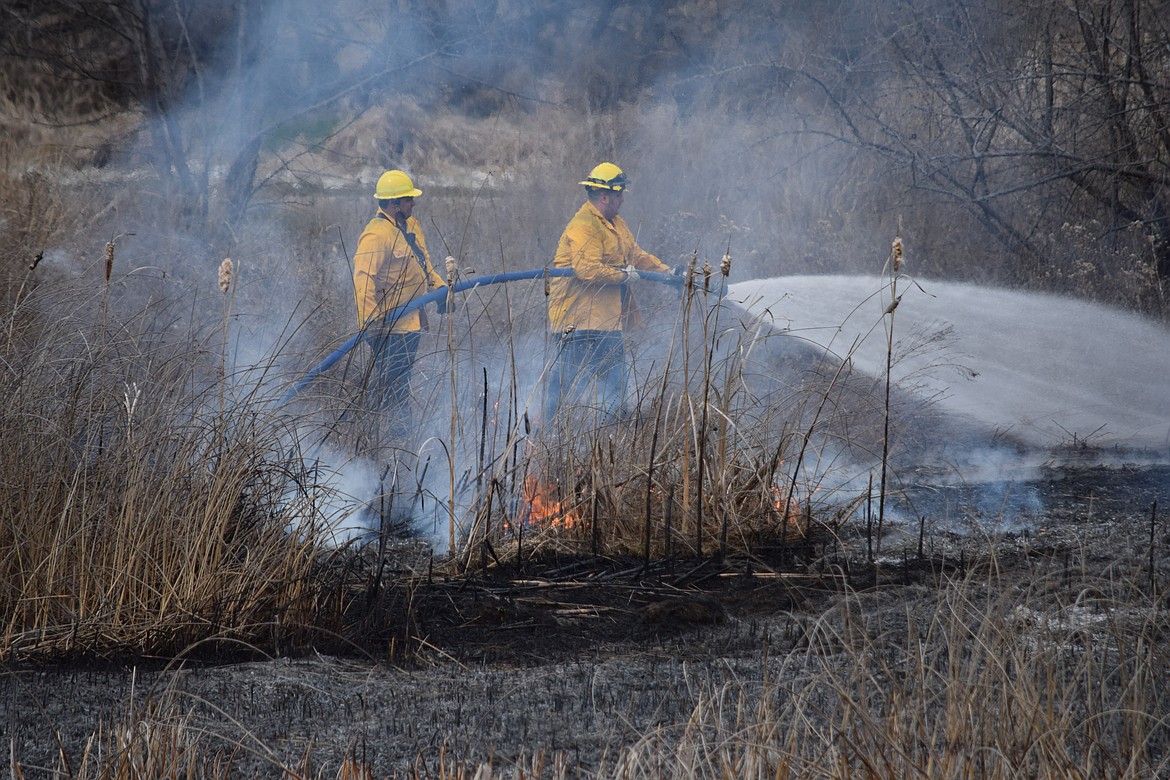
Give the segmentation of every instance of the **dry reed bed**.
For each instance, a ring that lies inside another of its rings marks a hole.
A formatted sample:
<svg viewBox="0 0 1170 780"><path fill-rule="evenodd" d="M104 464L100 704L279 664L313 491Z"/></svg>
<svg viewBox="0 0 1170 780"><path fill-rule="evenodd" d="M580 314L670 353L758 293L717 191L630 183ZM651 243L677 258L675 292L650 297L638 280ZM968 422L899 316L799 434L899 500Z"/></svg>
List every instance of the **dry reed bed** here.
<svg viewBox="0 0 1170 780"><path fill-rule="evenodd" d="M1 454L0 599L6 619L0 639L0 658L18 660L196 654L230 647L287 652L346 637L354 626L374 634L397 616L363 615L360 597L394 584L321 566L317 485L301 451L305 430L272 410L273 392L261 381L236 382L226 357L236 280L221 286L223 308L177 337L158 324L186 320L155 304L131 312L119 298L112 243L104 262L89 270L90 289L36 285L31 274L10 285L15 303L0 335L5 446ZM354 740L317 760L310 749L289 751L242 725L230 734L199 718L200 706L159 688L86 743L62 748L57 768L72 777L227 776L250 760L279 775L354 777L402 772L417 758L421 775L448 777L511 775L855 777L917 774L934 777L1156 776L1166 770L1165 612L1137 582L1085 579L1089 601L1053 598L1042 577L1031 584L985 572L913 596L900 616L864 594L848 594L819 617L807 620L797 642L767 641L748 653L750 672L727 679L672 679L666 687L688 710L664 721L637 720L642 739L611 744L576 770L536 735L493 764L467 742L437 762L433 752L391 763L363 754ZM639 412L629 426L585 425L531 437L519 413L518 381L479 391L478 367L439 339L432 355L458 389L426 394L419 407L450 418L451 452L470 453L469 498L451 518L464 568L474 565L487 542L506 553L530 474L552 486L556 501L585 521L566 533L537 528L527 544L650 557L722 553L795 537L812 520L832 528L852 515L863 486L836 479L837 462L860 452L887 466L892 403L849 383L846 363L814 363L799 377L784 376L764 400L745 381L751 332L693 287L665 317L676 326L656 358L656 381L637 390ZM363 383L360 371L329 386L346 388L312 418L329 421L308 440L335 439L361 450L334 421L353 411ZM540 298L526 316L497 300L492 335L505 345L539 321ZM489 400L508 411L495 439L485 436ZM446 492L457 482L452 454Z"/></svg>
<svg viewBox="0 0 1170 780"><path fill-rule="evenodd" d="M1030 582L991 565L928 589L906 591L892 608L886 594L845 594L818 617L798 618L801 630L781 632L741 653L733 674L666 679L662 699L675 699L684 709L665 720L624 713L642 736L607 743L604 732L586 740L600 751L581 764L555 752L539 733L491 758L486 746L465 740L437 759L435 751L392 759L358 739L363 727L356 720L345 741L317 751L238 724L226 728L215 703L174 696L164 682L82 746L62 747L57 769L72 777L194 776L227 777L247 765L298 777L412 775L451 777L528 775L836 777L921 775L931 777L1157 776L1167 768L1165 613L1144 582L1082 574L1072 589L1065 574L1038 573ZM6 658L171 654L235 642L252 648L306 646L329 632L343 633L353 598L336 596L322 576L312 521L314 487L262 388L238 392L221 378L223 339L218 327L209 329L200 352L173 352L126 321L115 326L104 295L55 309L43 334L12 332L6 350L4 425L11 433L4 457L5 615ZM574 438L534 459L545 472L577 475L573 495L593 502L604 549L663 554L670 483L704 488L705 499L679 500L678 555L753 544L751 518L763 518L761 528L787 529L788 519L776 512L774 488L789 485L810 425L833 434L827 409L841 376L823 370L800 416L774 415L786 447L761 455L749 433L769 425L703 427L688 395L650 397L637 424ZM733 421L748 404L735 401L739 370L704 337L693 355L698 368L677 381L718 391L707 403ZM386 710L369 691L369 723L380 723ZM88 323L63 313L87 307L98 312Z"/></svg>
<svg viewBox="0 0 1170 780"><path fill-rule="evenodd" d="M229 371L229 326L237 281L227 260L213 281L223 299L219 320L175 337L156 328L166 307L127 311L115 281L116 242L110 241L96 269L96 283L22 289L7 324L4 420L7 432L4 534L13 555L4 560L5 625L3 658L58 657L122 652L165 655L201 641L285 642L273 635L341 625L346 606L321 595L338 591L316 568L322 542L313 456L300 450L331 435L345 439L332 421L357 414L364 374L356 371L345 394L315 414L330 422L322 433L307 429L273 403L276 391L265 384L272 366ZM499 541L532 497L523 495L531 477L569 487L564 503L588 527L590 552L695 555L748 547L762 540L799 535L813 513L809 500L794 497L799 480L782 469L788 447L802 446L800 437L780 436L780 445L757 454L769 423L736 428L731 421L747 413L734 326L720 330L722 307L711 304L724 274L693 266L693 283L681 299L679 328L656 390L643 390L632 425L578 427L571 437L530 439L518 458L523 420L513 391L503 436L486 451L487 382L480 403L461 403L460 390L447 394L451 417L446 484L432 489L432 504L446 509L455 551L468 557L482 542ZM455 485L456 457L479 450L471 476ZM459 388L457 350L447 341L452 388ZM422 408L443 404L443 393L423 390ZM471 484L466 504L457 508L452 497Z"/></svg>
<svg viewBox="0 0 1170 780"><path fill-rule="evenodd" d="M225 407L223 385L215 381L215 351L173 347L142 327L142 317L119 322L109 310L108 287L95 297L63 295L47 302L44 289L25 299L11 315L0 384L7 402L0 412L6 434L0 465L5 478L1 486L0 544L7 553L0 562L4 624L0 638L0 656L7 660L117 654L168 655L203 640L269 641L319 623L321 579L315 568L317 554L304 469L290 457L262 397L246 397ZM17 332L21 306L38 312L38 331Z"/></svg>

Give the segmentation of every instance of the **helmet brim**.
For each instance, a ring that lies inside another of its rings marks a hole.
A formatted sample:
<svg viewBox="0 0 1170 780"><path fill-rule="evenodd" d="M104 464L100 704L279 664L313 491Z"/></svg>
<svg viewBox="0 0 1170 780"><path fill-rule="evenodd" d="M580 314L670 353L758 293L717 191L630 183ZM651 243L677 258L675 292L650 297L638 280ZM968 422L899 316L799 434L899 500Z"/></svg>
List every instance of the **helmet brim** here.
<svg viewBox="0 0 1170 780"><path fill-rule="evenodd" d="M627 190L629 186L628 183L618 184L615 185L599 183L595 181L590 181L586 180L577 183L588 188L606 191L623 192Z"/></svg>
<svg viewBox="0 0 1170 780"><path fill-rule="evenodd" d="M421 190L413 189L403 194L387 195L380 195L375 193L374 198L377 200L395 200L408 197L419 197L423 194Z"/></svg>

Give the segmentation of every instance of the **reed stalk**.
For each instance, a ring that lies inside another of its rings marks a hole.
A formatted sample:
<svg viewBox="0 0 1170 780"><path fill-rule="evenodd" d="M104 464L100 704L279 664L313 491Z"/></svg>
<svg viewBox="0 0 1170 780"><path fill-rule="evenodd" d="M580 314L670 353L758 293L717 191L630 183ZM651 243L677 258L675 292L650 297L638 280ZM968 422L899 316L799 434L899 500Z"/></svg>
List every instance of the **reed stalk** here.
<svg viewBox="0 0 1170 780"><path fill-rule="evenodd" d="M230 317L235 291L235 281L234 266L231 258L225 258L221 263L218 270L218 286L223 297L222 332L220 355L219 379L220 385L220 410L222 414L225 410L226 364Z"/></svg>
<svg viewBox="0 0 1170 780"><path fill-rule="evenodd" d="M703 530L706 453L707 423L710 386L711 362L713 358L716 328L710 328L710 317L706 314L702 317L703 327L703 337L702 387L699 425L696 434L696 498L695 502L696 534L695 541L697 558L703 558ZM713 268L709 262L703 262L703 295L705 303L710 290L710 280ZM718 318L718 306L714 316Z"/></svg>
<svg viewBox="0 0 1170 780"><path fill-rule="evenodd" d="M903 259L903 244L900 236L896 236L891 247L891 251L882 274L889 273L890 301L884 310L883 322L886 338L886 357L884 393L882 449L878 501L877 536L877 551L880 556L885 515L885 507L889 461L892 376L895 312L902 297L896 292Z"/></svg>
<svg viewBox="0 0 1170 780"><path fill-rule="evenodd" d="M684 284L681 302L682 307L683 361L683 394L679 405L686 403L686 409L684 414L692 412L690 402L690 345L691 307L695 293L695 285L697 266L697 250L693 250L684 273ZM682 505L685 511L691 508L691 469L690 464L691 448L685 445L682 449ZM691 420L693 425L693 414L688 414Z"/></svg>
<svg viewBox="0 0 1170 780"><path fill-rule="evenodd" d="M447 277L447 292L445 321L449 372L450 414L449 421L450 451L448 455L448 504L449 526L449 548L452 556L457 556L456 503L456 444L458 413L457 376L457 366L454 337L454 325L451 311L454 301L451 291L456 279L457 273L455 258L447 256L445 266Z"/></svg>

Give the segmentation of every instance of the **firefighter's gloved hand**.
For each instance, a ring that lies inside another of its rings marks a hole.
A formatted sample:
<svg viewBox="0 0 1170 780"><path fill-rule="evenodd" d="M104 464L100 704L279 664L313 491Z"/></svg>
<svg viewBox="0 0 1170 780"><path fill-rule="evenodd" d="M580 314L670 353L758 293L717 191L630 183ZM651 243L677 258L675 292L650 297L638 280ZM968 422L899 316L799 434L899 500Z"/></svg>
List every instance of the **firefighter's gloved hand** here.
<svg viewBox="0 0 1170 780"><path fill-rule="evenodd" d="M631 265L627 265L624 269L626 276L626 281L635 281L639 279L640 275L637 269Z"/></svg>

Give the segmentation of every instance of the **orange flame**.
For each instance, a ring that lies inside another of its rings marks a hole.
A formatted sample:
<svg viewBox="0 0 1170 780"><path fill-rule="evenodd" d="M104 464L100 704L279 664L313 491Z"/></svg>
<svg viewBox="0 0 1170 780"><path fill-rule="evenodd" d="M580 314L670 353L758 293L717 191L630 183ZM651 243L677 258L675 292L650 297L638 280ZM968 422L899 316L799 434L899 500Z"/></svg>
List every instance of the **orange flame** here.
<svg viewBox="0 0 1170 780"><path fill-rule="evenodd" d="M786 530L790 529L795 532L802 535L807 531L808 519L807 514L801 510L800 502L795 495L787 496L787 491L773 484L771 489L774 508L783 519Z"/></svg>
<svg viewBox="0 0 1170 780"><path fill-rule="evenodd" d="M521 512L521 522L531 526L538 526L561 530L567 530L585 526L585 521L579 510L568 506L563 502L555 499L549 486L543 484L533 475L528 475L525 479L522 494L524 505Z"/></svg>

